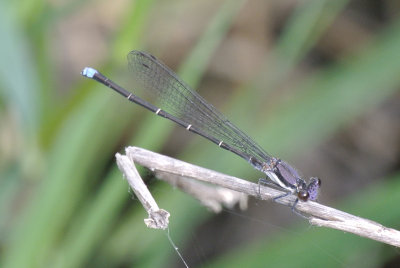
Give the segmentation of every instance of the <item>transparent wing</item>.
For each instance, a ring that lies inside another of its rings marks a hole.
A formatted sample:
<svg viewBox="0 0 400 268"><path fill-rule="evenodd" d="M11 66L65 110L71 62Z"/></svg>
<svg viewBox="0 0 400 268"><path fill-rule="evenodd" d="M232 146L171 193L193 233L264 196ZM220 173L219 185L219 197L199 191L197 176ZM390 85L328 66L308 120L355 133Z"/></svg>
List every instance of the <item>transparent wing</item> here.
<svg viewBox="0 0 400 268"><path fill-rule="evenodd" d="M159 104L161 109L165 111L200 130L208 135L212 136L251 157L253 157L263 162L270 160L271 157L256 143L233 124L213 106L206 101L186 84L170 69L152 55L138 51L133 51L128 54L128 60L129 66L134 82L134 86L142 89L145 96L138 96L147 100L156 98ZM243 154L241 157L246 158ZM135 94L139 92L135 91Z"/></svg>

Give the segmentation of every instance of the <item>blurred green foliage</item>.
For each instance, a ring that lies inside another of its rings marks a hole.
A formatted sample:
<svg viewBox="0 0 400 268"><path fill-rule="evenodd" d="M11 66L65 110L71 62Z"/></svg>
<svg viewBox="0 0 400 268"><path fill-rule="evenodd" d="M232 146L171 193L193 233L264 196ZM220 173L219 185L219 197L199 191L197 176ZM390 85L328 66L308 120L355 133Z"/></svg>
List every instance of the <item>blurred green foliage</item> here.
<svg viewBox="0 0 400 268"><path fill-rule="evenodd" d="M127 265L135 267L165 267L179 260L163 232L144 229L144 211L131 197L127 186L113 161L114 154L121 147L131 145L140 146L157 151L163 148L174 126L165 120L159 120L129 104L121 104L122 100L92 81L80 79L61 98L58 90L61 76L54 60L54 50L50 34L52 26L68 16L79 15L82 9L89 9L96 1L75 1L62 8L40 1L24 1L17 4L0 2L0 104L0 130L2 137L0 160L0 267L109 267ZM253 82L236 88L224 110L240 126L251 133L268 151L289 157L307 148L314 147L356 118L391 96L400 83L400 62L398 52L400 45L400 20L394 21L357 54L311 74L296 85L295 96L268 109L267 118L263 102L274 86L280 83L299 64L346 5L347 1L314 1L303 1L292 14L270 56L265 57L265 64L255 76ZM302 226L296 227L296 234L278 233L266 240L260 239L250 244L237 246L232 252L204 261L204 266L219 267L310 267L321 266L328 267L349 266L376 267L392 255L378 253L385 247L376 242L331 230L310 229L305 232ZM121 78L119 72L128 50L145 48L146 29L152 18L154 8L159 1L138 1L125 3L123 15L108 42L107 54L100 69L110 77ZM226 0L215 7L215 14L177 71L182 79L196 88L205 72L211 57L228 33L245 1ZM193 199L166 185L157 185L154 193L160 205L171 212L171 236L179 247L197 250L196 245L187 244L197 227L212 215ZM350 212L376 220L385 225L399 227L397 202L400 197L398 177L360 192L354 198L339 205ZM232 165L235 157L223 153L210 157L210 150L217 150L211 145L195 142L182 149L181 155L185 160L241 176L250 176L242 164ZM133 138L120 140L130 130L134 133ZM258 114L261 118L247 119L250 114Z"/></svg>

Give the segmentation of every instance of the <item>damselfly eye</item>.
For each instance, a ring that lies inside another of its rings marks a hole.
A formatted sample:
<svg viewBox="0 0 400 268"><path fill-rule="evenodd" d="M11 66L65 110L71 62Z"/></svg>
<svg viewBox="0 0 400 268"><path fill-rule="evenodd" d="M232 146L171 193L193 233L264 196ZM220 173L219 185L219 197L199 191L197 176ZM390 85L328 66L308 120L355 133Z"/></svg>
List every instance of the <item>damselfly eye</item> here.
<svg viewBox="0 0 400 268"><path fill-rule="evenodd" d="M303 190L302 190L298 192L298 198L303 201L307 201L309 198L309 193L307 191Z"/></svg>

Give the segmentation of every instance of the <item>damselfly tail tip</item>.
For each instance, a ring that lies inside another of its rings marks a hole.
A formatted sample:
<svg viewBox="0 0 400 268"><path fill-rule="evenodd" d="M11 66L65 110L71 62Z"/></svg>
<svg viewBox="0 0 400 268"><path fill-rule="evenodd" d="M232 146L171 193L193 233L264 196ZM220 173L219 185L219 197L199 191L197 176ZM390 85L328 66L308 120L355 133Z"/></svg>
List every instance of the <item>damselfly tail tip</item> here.
<svg viewBox="0 0 400 268"><path fill-rule="evenodd" d="M89 78L93 78L96 73L98 73L98 71L90 67L86 67L82 70L81 75Z"/></svg>

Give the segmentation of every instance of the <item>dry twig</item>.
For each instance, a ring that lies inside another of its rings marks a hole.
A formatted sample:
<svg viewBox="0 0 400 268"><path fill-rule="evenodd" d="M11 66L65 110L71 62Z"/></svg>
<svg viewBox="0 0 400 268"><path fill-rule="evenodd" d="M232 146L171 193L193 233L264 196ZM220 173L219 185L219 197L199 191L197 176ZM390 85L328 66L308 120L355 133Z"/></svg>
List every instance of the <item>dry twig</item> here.
<svg viewBox="0 0 400 268"><path fill-rule="evenodd" d="M271 200L275 197L282 195L281 191L244 180L207 169L190 164L137 147L128 147L126 150L126 156L130 159L131 166L136 163L149 169L156 173L160 172L184 178L188 178L209 183L264 200ZM322 226L340 230L385 243L393 246L400 247L400 232L394 229L388 228L370 220L364 219L311 201L299 202L296 209L302 213L308 215L310 224L317 226ZM289 195L279 200L281 204L291 206L295 200L294 196ZM121 160L121 155L117 154L117 161ZM123 171L125 176L128 177L126 173ZM121 163L117 164L121 167Z"/></svg>

